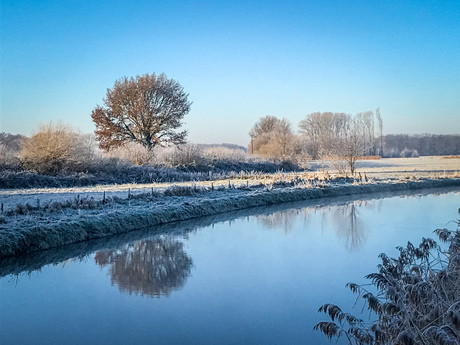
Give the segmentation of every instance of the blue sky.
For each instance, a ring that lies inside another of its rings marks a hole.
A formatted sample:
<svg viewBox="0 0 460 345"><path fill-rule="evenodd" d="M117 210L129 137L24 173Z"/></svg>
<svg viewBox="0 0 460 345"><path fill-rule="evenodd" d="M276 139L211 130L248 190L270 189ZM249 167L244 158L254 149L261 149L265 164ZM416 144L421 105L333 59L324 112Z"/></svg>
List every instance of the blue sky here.
<svg viewBox="0 0 460 345"><path fill-rule="evenodd" d="M1 98L0 131L30 135L39 123L61 120L84 132L91 132L95 129L90 117L91 111L97 104L102 104L106 91L119 78L151 73L163 73L180 82L193 102L192 109L185 119L190 142L219 143L226 142L248 145L250 128L261 116L270 115L289 118L296 130L298 122L311 112L330 111L353 113L380 108L384 123L384 133L427 133L460 134L460 1L211 1L38 1L21 1L3 0L1 6Z"/></svg>

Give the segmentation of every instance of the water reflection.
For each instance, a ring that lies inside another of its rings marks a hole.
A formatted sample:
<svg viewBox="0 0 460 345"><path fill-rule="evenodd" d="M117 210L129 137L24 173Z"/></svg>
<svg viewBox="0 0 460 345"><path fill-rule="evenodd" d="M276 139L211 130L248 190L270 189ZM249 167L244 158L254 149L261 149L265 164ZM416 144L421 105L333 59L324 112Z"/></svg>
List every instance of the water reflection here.
<svg viewBox="0 0 460 345"><path fill-rule="evenodd" d="M296 219L299 214L303 213L304 210L299 210L293 209L295 210L287 210L280 212L275 212L270 214L257 216L257 220L264 228L271 229L282 230L286 235L290 233L294 227Z"/></svg>
<svg viewBox="0 0 460 345"><path fill-rule="evenodd" d="M360 202L356 201L336 208L336 209L332 216L335 224L335 230L338 237L342 242L348 251L354 251L363 247L367 241L368 235L368 229L365 225L362 218L360 217L358 208L371 205L371 202L362 201Z"/></svg>
<svg viewBox="0 0 460 345"><path fill-rule="evenodd" d="M227 221L231 223L238 219L246 218L249 223L254 219L266 229L280 230L287 235L296 227L296 222L300 222L307 231L311 228L310 219L313 214L321 213L322 230L326 229L331 224L339 239L349 251L361 249L366 243L372 224L364 224L364 218L360 214L363 210L375 207L379 213L385 198L398 196L402 198L420 198L425 195L440 195L448 193L459 193L458 188L445 188L438 190L415 191L411 192L407 191L329 198L259 207L194 219L116 235L96 240L92 240L16 257L0 258L0 276L27 274L40 271L43 266L50 265L57 265L70 260L75 261L89 260L95 252L110 252L113 259L118 252L123 252L123 248L134 247L132 243L140 241L157 241L166 236L178 239L185 239L198 229ZM110 266L101 258L100 264ZM138 245L140 251L142 246Z"/></svg>
<svg viewBox="0 0 460 345"><path fill-rule="evenodd" d="M182 242L168 238L160 238L135 242L132 244L128 244L118 249L101 251L96 252L94 259L97 264L102 267L108 266L112 285L116 284L121 292L132 294L148 295L154 297L167 296L172 292L178 290L183 287L191 271L193 265L192 260L184 251Z"/></svg>
<svg viewBox="0 0 460 345"><path fill-rule="evenodd" d="M309 229L309 220L312 215L320 213L321 217L321 229L331 228L336 232L337 236L344 246L349 251L353 251L361 249L366 243L368 236L368 231L369 227L360 216L360 209L365 208L373 208L375 203L380 204L382 200L353 200L355 201L340 202L330 205L320 205L298 209L290 209L263 215L256 216L257 222L265 228L278 230L287 235L296 227L296 223L300 222L303 228Z"/></svg>

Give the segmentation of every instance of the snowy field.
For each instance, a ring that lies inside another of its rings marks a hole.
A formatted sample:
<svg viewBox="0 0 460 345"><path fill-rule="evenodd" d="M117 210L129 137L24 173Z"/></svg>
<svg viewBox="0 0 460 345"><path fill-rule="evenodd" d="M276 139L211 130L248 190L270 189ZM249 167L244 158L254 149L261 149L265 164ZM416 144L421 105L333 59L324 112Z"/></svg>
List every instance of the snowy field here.
<svg viewBox="0 0 460 345"><path fill-rule="evenodd" d="M105 194L107 198L112 197L127 198L129 193L148 193L152 191L163 191L173 183L154 183L150 184L101 185L90 187L25 189L0 189L0 203L3 203L4 211L14 208L18 204L42 205L48 202L71 200L77 198L93 198L101 201ZM460 158L447 159L442 157L429 156L414 158L387 158L376 160L361 161L357 162L357 172L367 176L371 180L379 181L384 180L398 180L428 178L452 178L460 177ZM247 185L252 186L261 184L268 185L274 182L291 180L297 177L308 180L324 180L326 170L332 179L337 173L329 162L312 161L311 166L312 170L304 173L266 174L260 176L243 179L229 179L214 181L174 183L174 185L189 186L197 186L206 188L222 186L228 187L229 183L234 186Z"/></svg>

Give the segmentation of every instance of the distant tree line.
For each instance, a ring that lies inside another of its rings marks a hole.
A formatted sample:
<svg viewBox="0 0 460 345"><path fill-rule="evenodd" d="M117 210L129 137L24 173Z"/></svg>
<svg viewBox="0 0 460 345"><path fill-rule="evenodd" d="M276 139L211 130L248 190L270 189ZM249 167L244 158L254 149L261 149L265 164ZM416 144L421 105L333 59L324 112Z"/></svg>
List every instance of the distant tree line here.
<svg viewBox="0 0 460 345"><path fill-rule="evenodd" d="M410 157L443 155L456 155L460 154L460 135L443 135L427 134L417 135L397 134L383 135L384 150L383 151L383 157Z"/></svg>
<svg viewBox="0 0 460 345"><path fill-rule="evenodd" d="M248 149L249 154L258 155L269 159L282 161L288 160L302 165L302 161L315 160L326 160L331 161L337 170L344 170L347 166L353 174L356 161L362 156L399 157L412 157L436 155L460 155L460 135L437 135L431 134L413 135L401 134L383 135L383 122L379 107L374 111L365 111L353 115L339 112L316 112L309 114L299 123L297 135L293 130L290 122L286 118L280 119L271 115L260 118L254 125L249 133L251 139Z"/></svg>
<svg viewBox="0 0 460 345"><path fill-rule="evenodd" d="M64 124L44 124L30 138L0 132L0 169L34 170L40 173L53 175L69 172L96 172L106 168L110 170L126 160L135 165L147 165L174 168L191 167L196 171L214 171L217 166L224 171L257 170L262 160L269 161L269 169L273 169L273 164L291 169L305 168L310 160L330 160L338 171L347 168L354 174L356 161L362 156L411 157L422 155L451 155L460 153L460 135L383 135L383 122L379 109L361 112L353 115L337 112L316 112L309 114L300 122L296 132L289 120L270 115L260 118L249 132L251 140L247 150L239 146L228 144L218 146L193 145L186 142L187 131L180 128L191 107L188 95L177 81L168 78L163 74L152 73L132 78L125 77L117 80L112 88L107 90L102 106L96 106L90 115L96 127L94 135L80 134Z"/></svg>
<svg viewBox="0 0 460 345"><path fill-rule="evenodd" d="M353 115L343 113L321 112L312 113L299 123L299 134L294 134L291 123L285 118L279 119L274 116L267 116L260 119L252 128L250 132L251 141L249 147L249 153L279 160L293 160L300 164L302 160L317 159L331 160L343 162L349 167L350 171L354 173L356 160L362 155L374 155L378 150L375 145L374 111L367 111Z"/></svg>

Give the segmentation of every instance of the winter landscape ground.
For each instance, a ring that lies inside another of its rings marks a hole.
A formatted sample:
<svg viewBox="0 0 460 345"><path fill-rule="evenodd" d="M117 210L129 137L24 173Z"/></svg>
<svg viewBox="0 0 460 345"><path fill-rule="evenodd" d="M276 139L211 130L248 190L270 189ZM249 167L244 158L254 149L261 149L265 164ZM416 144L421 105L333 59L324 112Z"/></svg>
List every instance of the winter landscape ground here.
<svg viewBox="0 0 460 345"><path fill-rule="evenodd" d="M210 181L175 183L109 185L89 187L40 189L8 189L0 190L2 209L0 219L0 257L22 254L139 229L145 227L259 206L299 200L367 193L439 187L460 186L460 159L456 157L419 157L359 161L355 177L337 174L331 162L311 162L309 170L304 172L267 174L241 173L230 179Z"/></svg>

